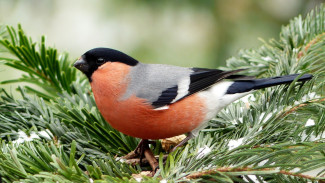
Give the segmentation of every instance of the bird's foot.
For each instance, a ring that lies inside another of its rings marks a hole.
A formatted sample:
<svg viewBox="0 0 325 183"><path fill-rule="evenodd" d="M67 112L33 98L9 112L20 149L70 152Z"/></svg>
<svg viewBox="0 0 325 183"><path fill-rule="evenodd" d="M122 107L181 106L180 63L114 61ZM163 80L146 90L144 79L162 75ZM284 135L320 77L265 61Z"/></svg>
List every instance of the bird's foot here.
<svg viewBox="0 0 325 183"><path fill-rule="evenodd" d="M151 141L144 139L146 140L141 140L139 144L137 146L134 151L132 151L126 155L122 157L122 159L127 160L129 160L141 157L142 156L143 158L144 154L144 150L147 148L149 148L148 145L149 144L151 144L155 146L156 144L156 142L155 141Z"/></svg>
<svg viewBox="0 0 325 183"><path fill-rule="evenodd" d="M150 148L149 149L149 144L157 145L156 144L156 143L152 141L150 141L146 139L142 139L140 143L138 145L135 150L124 156L121 158L128 160L133 160L138 157L139 158L138 161L134 161L137 162L139 162L140 166L143 166L143 161L145 157L146 162L149 163L153 171L152 170L152 175L154 175L158 169L158 162L152 152ZM133 161L131 161L131 164L133 164Z"/></svg>
<svg viewBox="0 0 325 183"><path fill-rule="evenodd" d="M190 132L186 138L185 138L178 144L169 151L169 153L170 153L174 152L177 148L183 145L187 142L192 138L195 136Z"/></svg>
<svg viewBox="0 0 325 183"><path fill-rule="evenodd" d="M145 154L144 154L147 149L150 150L149 145L149 141L146 139L142 139L134 151L136 155L137 154L139 156L140 160L140 166L142 166L142 161L144 157Z"/></svg>
<svg viewBox="0 0 325 183"><path fill-rule="evenodd" d="M156 158L153 154L150 148L149 149L149 144L153 144L155 147L156 143L154 141L150 141L146 139L142 139L134 151L131 152L123 157L121 158L128 160L134 160L134 158L140 158L136 161L131 161L127 164L133 164L137 162L141 165L139 166L143 166L143 160L146 160L146 163L149 163L152 169L152 175L153 175L157 172L159 168L159 164ZM190 133L189 133L187 137L184 139L177 145L172 149L168 152L170 153L174 151L179 147L183 145L194 136ZM166 159L168 155L165 155L164 159Z"/></svg>

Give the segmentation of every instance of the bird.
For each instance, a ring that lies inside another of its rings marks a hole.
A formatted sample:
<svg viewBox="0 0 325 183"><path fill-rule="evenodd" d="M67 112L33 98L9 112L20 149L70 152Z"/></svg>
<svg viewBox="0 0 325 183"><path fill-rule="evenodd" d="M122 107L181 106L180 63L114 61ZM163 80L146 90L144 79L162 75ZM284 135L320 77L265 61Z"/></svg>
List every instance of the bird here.
<svg viewBox="0 0 325 183"><path fill-rule="evenodd" d="M187 133L187 137L172 150L182 145L192 138L198 135L199 131L208 126L208 122L217 115L218 112L233 102L256 90L273 86L284 84L290 84L298 77L297 81L308 81L314 77L310 74L295 74L258 79L248 76L237 74L246 69L241 69L226 71L217 69L199 68L189 68L177 66L160 64L148 64L142 63L130 56L120 51L109 48L100 47L94 48L84 53L74 64L76 68L86 75L90 83L97 107L104 118L113 128L127 135L142 139L141 143L149 140L163 139Z"/></svg>

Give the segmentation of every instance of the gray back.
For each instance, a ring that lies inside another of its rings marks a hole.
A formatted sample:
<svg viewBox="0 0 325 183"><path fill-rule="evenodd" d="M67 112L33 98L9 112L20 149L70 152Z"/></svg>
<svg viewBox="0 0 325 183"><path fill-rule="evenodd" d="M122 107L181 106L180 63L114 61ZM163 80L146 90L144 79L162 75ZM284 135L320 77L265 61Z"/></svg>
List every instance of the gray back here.
<svg viewBox="0 0 325 183"><path fill-rule="evenodd" d="M137 97L146 99L148 102L152 103L157 100L164 90L178 85L178 83L185 79L189 79L190 75L193 71L189 68L185 68L176 66L169 65L155 64L148 64L138 63L136 66L132 67L128 77L130 77L130 82L127 89L125 93L120 100L124 100L128 98L133 95L137 96Z"/></svg>

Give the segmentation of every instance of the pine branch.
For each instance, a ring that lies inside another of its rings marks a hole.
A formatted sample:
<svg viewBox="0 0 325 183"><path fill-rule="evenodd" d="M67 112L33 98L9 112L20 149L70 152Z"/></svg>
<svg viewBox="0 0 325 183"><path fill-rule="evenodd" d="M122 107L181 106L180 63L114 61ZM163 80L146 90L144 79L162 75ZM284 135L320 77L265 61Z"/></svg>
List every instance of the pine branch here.
<svg viewBox="0 0 325 183"><path fill-rule="evenodd" d="M12 98L8 101L2 103L12 102L12 106L8 111L7 115L3 116L4 121L3 126L2 137L10 135L14 140L19 128L27 133L30 131L38 131L44 129L49 129L54 136L68 144L75 140L83 144L83 150L91 150L96 149L97 154L104 151L122 155L129 152L135 147L138 140L127 136L111 128L98 112L93 98L90 94L89 88L85 87L88 82L84 79L76 78L76 71L67 59L67 54L57 54L57 50L53 48L45 46L45 39L43 35L41 44L37 44L27 37L19 24L18 31L11 27L7 27L7 31L10 39L6 39L0 40L1 44L11 53L10 57L4 57L0 58L5 61L5 64L28 73L17 80L5 81L1 84L16 82L27 82L35 84L43 88L46 92L36 89L27 86L23 89L34 93L44 99L37 99L34 101L20 89L24 99L23 101L16 101ZM24 111L17 111L17 106L24 109L24 105L29 106L28 101L36 105L29 109L25 109L26 115L21 117L22 123L16 125L12 125L12 121L18 121L12 118L14 110L18 113L22 113ZM42 100L52 100L50 108ZM50 115L45 112L43 115L44 108L49 111ZM82 134L88 134L87 138L83 137ZM33 122L29 123L31 114ZM39 119L39 116L48 118L44 119ZM8 94L6 99L10 98Z"/></svg>
<svg viewBox="0 0 325 183"><path fill-rule="evenodd" d="M213 170L210 170L199 172L194 173L187 176L185 177L188 179L197 179L205 176L210 175L216 174L220 172L226 172L226 175L228 172L228 175L251 175L251 174L256 175L263 174L261 175L271 174L278 173L276 174L293 176L297 177L310 180L321 180L325 179L325 178L321 178L315 179L314 177L297 173L288 171L273 169L269 168L259 169L254 169L246 167L244 168L238 168L224 167L220 167L222 168L217 168Z"/></svg>
<svg viewBox="0 0 325 183"><path fill-rule="evenodd" d="M45 37L42 36L40 44L32 41L32 39L27 37L19 24L17 32L13 27L7 27L7 32L10 38L4 37L0 40L0 45L4 46L3 51L6 51L11 54L0 57L0 60L3 60L7 66L17 69L26 73L25 75L18 79L3 81L1 84L15 83L20 82L25 82L37 85L38 87L43 89L43 91L36 90L30 87L27 89L41 96L46 99L50 99L52 96L56 96L63 91L70 93L73 91L72 84L76 79L76 70L72 67L70 62L66 53L62 54L58 54L56 48L46 47L45 42Z"/></svg>
<svg viewBox="0 0 325 183"><path fill-rule="evenodd" d="M309 104L317 103L321 103L325 101L325 98L320 98L322 99L315 99L308 101L304 103L302 103L293 107L286 111L280 116L283 117L284 117L300 109L301 108L305 107Z"/></svg>
<svg viewBox="0 0 325 183"><path fill-rule="evenodd" d="M315 76L310 82L292 84L254 92L247 102L240 101L229 106L210 122L210 126L186 146L168 155L164 163L165 156L161 153L159 160L160 169L154 178L143 177L143 182L158 182L161 178L173 181L185 181L186 177L194 178L189 181L197 181L213 179L222 182L253 182L248 175L255 175L258 181L279 182L303 182L320 180L324 177L325 121L324 81L325 63L325 25L325 8L323 4L321 7L312 12L303 20L300 16L291 21L289 25L282 28L279 39L266 42L258 49L241 51L238 57L229 59L227 69L249 68L249 74L265 77L280 75L311 72ZM56 49L45 46L45 38L38 44L27 37L19 25L17 31L10 26L4 31L0 26L0 56L2 61L9 66L25 72L22 77L3 83L26 82L41 86L42 90L29 87L19 88L23 99L16 99L5 91L1 91L0 108L0 135L3 140L0 145L0 174L5 182L19 181L24 182L56 181L61 182L88 182L92 180L100 182L123 182L134 181L130 174L138 174L140 170L139 164L133 167L117 160L113 156L122 156L135 148L138 140L116 131L107 124L97 109L86 80L78 76L68 60L67 54L58 54ZM29 136L36 132L41 139L14 145L22 130ZM159 154L161 150L159 141L154 153ZM229 146L233 141L241 143L235 147ZM305 173L318 170L317 175L309 175ZM205 172L204 176L190 176L201 172ZM48 132L48 137L42 136L40 132ZM35 96L27 95L25 90L32 92Z"/></svg>
<svg viewBox="0 0 325 183"><path fill-rule="evenodd" d="M56 145L51 142L47 143L45 142L35 141L22 144L18 146L10 143L8 147L3 140L2 143L2 148L0 152L0 172L3 180L7 182L11 182L15 180L19 180L23 182L29 182L32 180L37 180L37 182L44 181L54 181L54 180L62 182L68 181L75 182L89 182L89 179L98 180L102 179L102 175L105 174L106 176L119 177L119 181L123 177L129 177L133 173L139 172L128 165L116 161L110 156L105 160L94 159L90 165L84 161L84 155L75 160L77 145L75 141L72 142L70 155L66 154L62 145ZM85 167L86 171L81 168Z"/></svg>
<svg viewBox="0 0 325 183"><path fill-rule="evenodd" d="M304 64L312 65L318 62L316 61L323 57L324 53L322 48L316 49L318 48L308 49L318 43L318 46L324 46L324 35L325 27L323 22L324 20L324 5L320 5L322 6L309 13L304 20L299 16L290 22L290 25L282 27L279 41L273 39L268 43L263 41L264 44L259 49L251 50L243 50L239 52L239 57L227 60L227 67L222 69L227 69L229 70L241 68L249 68L249 74L259 75L265 77L269 76L274 73L281 74L287 74L298 71L302 67L309 70L321 70L317 67L309 68L303 65ZM301 61L295 60L298 58L302 60L306 60L301 56L311 55L307 57L315 56L314 53L310 55L313 51L319 53L318 59L313 57L313 60ZM285 68L282 65L288 66L298 64L292 68ZM287 69L294 69L288 72ZM283 68L276 71L277 68Z"/></svg>
<svg viewBox="0 0 325 183"><path fill-rule="evenodd" d="M75 86L75 90L77 94L72 94L64 93L49 105L42 100L42 98L33 98L26 94L23 89L20 89L23 99L21 100L16 100L5 92L0 101L0 120L1 118L0 127L1 137L10 140L16 140L18 137L18 132L23 131L29 134L33 131L37 133L40 131L49 130L53 139L58 139L61 143L69 145L74 140L79 143L79 149L83 152L90 152L92 158L93 157L100 156L105 157L107 152L114 154L124 155L132 150L136 147L138 140L132 137L127 136L113 129L103 118L95 107L95 102L93 97L84 94L81 89Z"/></svg>
<svg viewBox="0 0 325 183"><path fill-rule="evenodd" d="M228 61L228 69L249 68L250 74L267 77L287 74L312 72L315 76L312 81L304 84L294 82L288 86L280 86L253 93L250 100L246 103L240 101L231 105L220 113L211 123L210 128L205 130L205 135L210 134L214 138L213 143L219 145L211 146L199 137L192 145L195 146L180 154L191 154L178 166L174 164L172 170L160 172L163 177L168 179L172 177L178 180L186 175L177 172L196 172L202 169L209 170L214 167L251 168L267 168L258 166L259 162L266 161L283 174L299 166L301 172L318 168L324 168L323 162L324 154L325 115L324 110L325 103L323 99L324 95L325 43L324 35L325 29L323 21L325 16L324 6L321 6L316 14L310 13L304 21L299 17L290 22L289 26L283 27L279 41L272 40L256 50L245 50L240 53L239 58L233 58ZM207 155L207 158L201 158L199 163L194 155L205 145L211 149L218 149ZM261 181L271 178L275 180L282 179L289 182L297 179L290 176L276 175L272 172L272 176L259 176ZM218 174L213 177L222 182L239 179L231 175ZM233 150L229 150L229 142L238 139L242 141L240 146ZM300 181L321 179L324 171L315 177L301 176ZM300 151L299 142L309 145L310 150ZM310 126L306 125L308 120L313 120L315 124ZM314 150L320 148L317 156ZM173 159L177 159L178 155L174 155ZM243 152L234 153L238 150ZM288 146L280 145L283 143ZM267 149L271 147L276 149ZM237 175L246 175L241 173Z"/></svg>

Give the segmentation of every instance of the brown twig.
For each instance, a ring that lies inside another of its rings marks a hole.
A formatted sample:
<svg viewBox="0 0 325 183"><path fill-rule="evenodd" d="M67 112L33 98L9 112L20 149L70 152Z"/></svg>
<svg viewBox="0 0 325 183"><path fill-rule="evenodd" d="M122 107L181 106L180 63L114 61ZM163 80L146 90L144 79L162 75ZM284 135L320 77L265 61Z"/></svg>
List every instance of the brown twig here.
<svg viewBox="0 0 325 183"><path fill-rule="evenodd" d="M150 164L151 168L152 168L153 174L153 176L159 164L158 163L158 162L150 149L148 148L149 149L145 149L144 154L145 158L147 159L149 164Z"/></svg>
<svg viewBox="0 0 325 183"><path fill-rule="evenodd" d="M218 172L238 172L257 171L271 171L276 169L265 168L263 169L254 169L246 167L242 168L223 167L222 167L214 169L198 172L193 173L185 177L188 179L196 179L206 175L209 175L214 174ZM316 178L308 175L300 174L299 174L292 172L283 170L279 170L281 171L275 173L280 174L288 175L308 179L313 180Z"/></svg>
<svg viewBox="0 0 325 183"><path fill-rule="evenodd" d="M308 105L305 103L302 104L300 104L291 108L287 111L282 114L281 117L284 117L294 112L300 108Z"/></svg>
<svg viewBox="0 0 325 183"><path fill-rule="evenodd" d="M299 60L303 55L304 57L304 53L307 52L310 47L314 44L321 40L323 40L322 37L323 35L324 37L325 33L323 33L317 36L312 40L305 46L304 50L299 52L297 57L298 57Z"/></svg>
<svg viewBox="0 0 325 183"><path fill-rule="evenodd" d="M210 169L212 170L207 170L199 172L196 172L191 174L185 177L188 179L196 179L206 175L209 175L214 174L218 172L233 172L248 171L252 169L250 168L239 168L223 167L219 167L221 168Z"/></svg>
<svg viewBox="0 0 325 183"><path fill-rule="evenodd" d="M129 158L131 159L126 159L125 162L126 163L133 166L140 163L140 159L138 158ZM147 164L149 163L147 159L145 157L142 161L142 163ZM164 155L163 158L163 160L166 160L168 156L169 155ZM154 156L157 161L159 158L159 156ZM123 157L122 159L124 159Z"/></svg>
<svg viewBox="0 0 325 183"><path fill-rule="evenodd" d="M125 160L125 163L130 165L134 166L138 164L140 164L140 159L138 158L132 158L134 159L129 159ZM142 162L142 163L147 164L148 163L147 159L143 159Z"/></svg>
<svg viewBox="0 0 325 183"><path fill-rule="evenodd" d="M314 177L307 175L302 174L298 174L288 171L282 170L277 174L282 174L287 175L294 176L307 179L316 179Z"/></svg>
<svg viewBox="0 0 325 183"><path fill-rule="evenodd" d="M130 160L128 159L133 159L140 156L139 155L138 153L135 153L135 151L132 151L126 155L121 157L121 159Z"/></svg>
<svg viewBox="0 0 325 183"><path fill-rule="evenodd" d="M303 103L293 107L288 110L281 115L279 116L284 117L296 111L300 108L304 107L311 103L321 102L325 101L325 98L320 98L322 99L317 99L308 101L308 103Z"/></svg>

